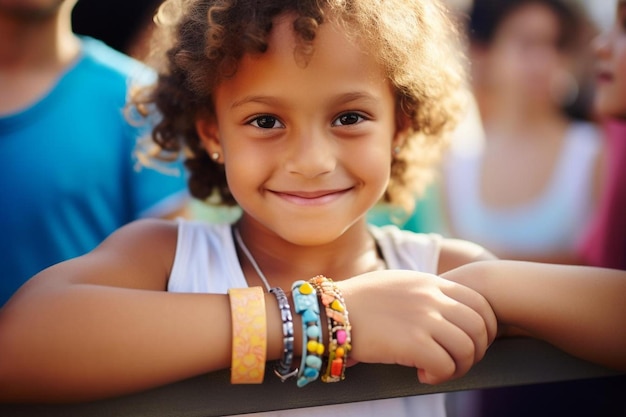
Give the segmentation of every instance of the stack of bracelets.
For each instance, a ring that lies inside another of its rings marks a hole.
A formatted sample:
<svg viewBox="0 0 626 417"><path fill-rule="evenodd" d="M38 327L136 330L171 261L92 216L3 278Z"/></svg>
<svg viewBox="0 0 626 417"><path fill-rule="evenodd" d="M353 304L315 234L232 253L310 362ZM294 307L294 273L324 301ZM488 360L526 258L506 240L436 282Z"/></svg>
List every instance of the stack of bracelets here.
<svg viewBox="0 0 626 417"><path fill-rule="evenodd" d="M321 380L328 383L342 381L344 377L348 354L351 348L351 328L345 302L339 289L331 279L319 275L307 281L302 280L294 282L291 288L295 313L301 317L302 325L302 350L300 366L292 370L294 355L294 330L291 309L287 296L281 288L275 287L269 290L277 299L282 321L283 347L282 357L275 367L274 372L283 382L293 376L297 376L296 383L298 387L303 387L321 376ZM264 378L267 338L267 326L265 312L264 294L261 287L229 289L232 320L233 339L232 346L231 383L236 384L262 383ZM327 318L328 336L328 349L325 349L320 312L320 300Z"/></svg>

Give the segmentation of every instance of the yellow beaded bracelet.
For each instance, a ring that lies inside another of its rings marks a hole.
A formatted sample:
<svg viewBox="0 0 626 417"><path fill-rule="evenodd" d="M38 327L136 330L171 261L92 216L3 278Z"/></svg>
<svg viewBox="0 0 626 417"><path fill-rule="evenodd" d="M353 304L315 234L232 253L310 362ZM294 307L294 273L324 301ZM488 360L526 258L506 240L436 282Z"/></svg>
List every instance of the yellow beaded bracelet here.
<svg viewBox="0 0 626 417"><path fill-rule="evenodd" d="M310 279L309 283L315 287L319 295L327 317L329 338L328 349L328 360L325 372L321 375L321 380L328 383L342 381L345 377L345 371L348 354L351 349L351 326L348 317L348 312L341 292L332 280L322 275Z"/></svg>
<svg viewBox="0 0 626 417"><path fill-rule="evenodd" d="M259 384L263 382L266 362L267 340L267 328L264 293L261 287L251 287L249 288L232 288L228 291L230 302L232 326L232 345L231 384Z"/></svg>

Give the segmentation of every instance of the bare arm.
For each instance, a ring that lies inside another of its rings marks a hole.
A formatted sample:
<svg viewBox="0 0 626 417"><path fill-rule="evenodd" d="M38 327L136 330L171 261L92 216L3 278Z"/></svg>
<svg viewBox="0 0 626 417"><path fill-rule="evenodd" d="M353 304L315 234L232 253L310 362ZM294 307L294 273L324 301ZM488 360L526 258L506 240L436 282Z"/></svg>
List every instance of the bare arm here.
<svg viewBox="0 0 626 417"><path fill-rule="evenodd" d="M34 277L0 311L0 400L68 401L105 397L153 387L214 370L226 368L230 365L231 336L228 295L166 293L165 289L176 247L176 225L155 219L137 222L121 229L88 255L53 266ZM280 320L275 300L269 295L266 299L270 332L268 356L276 360L280 354Z"/></svg>
<svg viewBox="0 0 626 417"><path fill-rule="evenodd" d="M626 272L622 271L588 267L557 265L510 261L487 261L465 265L442 275L443 277L466 285L484 295L491 305L500 323L519 328L536 338L542 339L571 354L603 365L626 371L626 333L624 325L626 318L626 304L623 299L626 294Z"/></svg>
<svg viewBox="0 0 626 417"><path fill-rule="evenodd" d="M182 294L165 292L176 249L177 230L175 224L160 220L142 220L120 229L95 250L85 256L59 264L40 273L19 290L0 312L0 401L70 401L96 399L134 392L220 369L230 367L232 338L229 299L226 294ZM495 335L495 317L484 297L471 289L433 275L410 271L384 271L369 272L336 284L342 288L353 326L351 358L356 361L376 363L394 363L418 368L421 382L435 383L463 375L482 356ZM280 358L282 347L282 324L276 298L268 293L265 298L268 329L268 361ZM300 352L301 335L299 317L294 315L295 352Z"/></svg>

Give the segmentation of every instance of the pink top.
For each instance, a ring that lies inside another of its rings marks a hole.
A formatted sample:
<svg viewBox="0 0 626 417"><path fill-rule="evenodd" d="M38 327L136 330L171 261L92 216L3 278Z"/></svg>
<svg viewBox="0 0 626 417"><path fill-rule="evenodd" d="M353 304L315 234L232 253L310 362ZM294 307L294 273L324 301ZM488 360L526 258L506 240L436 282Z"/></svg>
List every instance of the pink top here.
<svg viewBox="0 0 626 417"><path fill-rule="evenodd" d="M626 270L626 122L613 120L606 125L607 141L607 167L605 187L601 198L596 216L580 249L582 260L590 265Z"/></svg>

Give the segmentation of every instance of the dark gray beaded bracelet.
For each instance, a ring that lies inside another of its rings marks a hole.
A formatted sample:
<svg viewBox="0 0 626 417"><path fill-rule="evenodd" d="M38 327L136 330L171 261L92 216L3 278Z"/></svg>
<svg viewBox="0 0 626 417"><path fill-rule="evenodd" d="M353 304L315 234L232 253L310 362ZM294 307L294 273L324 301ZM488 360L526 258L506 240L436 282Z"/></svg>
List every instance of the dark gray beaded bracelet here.
<svg viewBox="0 0 626 417"><path fill-rule="evenodd" d="M291 368L294 356L294 330L291 309L287 296L282 289L278 287L270 288L270 293L274 294L277 300L282 320L283 340L283 354L281 359L274 368L274 372L280 379L283 382L291 377L296 376L298 372L298 368L291 370Z"/></svg>

